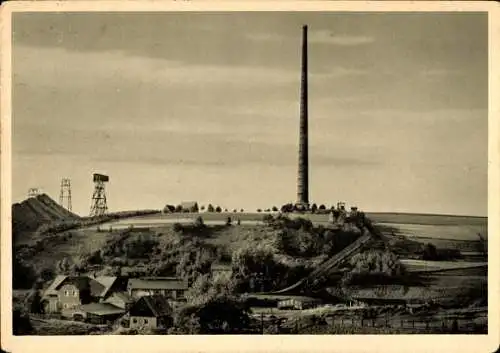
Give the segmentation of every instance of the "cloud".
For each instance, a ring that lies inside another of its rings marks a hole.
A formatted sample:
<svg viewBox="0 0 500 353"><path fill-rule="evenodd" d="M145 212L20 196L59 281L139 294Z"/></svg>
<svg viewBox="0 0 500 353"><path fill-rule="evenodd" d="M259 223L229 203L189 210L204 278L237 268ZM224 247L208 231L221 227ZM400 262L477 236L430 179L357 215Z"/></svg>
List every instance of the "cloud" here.
<svg viewBox="0 0 500 353"><path fill-rule="evenodd" d="M422 70L421 73L422 76L428 78L438 78L448 76L453 76L460 75L460 71L456 70L444 69L431 69L427 70Z"/></svg>
<svg viewBox="0 0 500 353"><path fill-rule="evenodd" d="M334 35L332 31L324 30L308 31L308 43L328 44L342 46L356 46L370 44L375 42L375 38L369 36L359 35ZM262 42L275 42L287 40L297 40L297 38L288 37L280 34L267 32L265 33L247 33L246 38L253 41Z"/></svg>
<svg viewBox="0 0 500 353"><path fill-rule="evenodd" d="M328 44L342 46L356 46L370 44L376 40L372 37L366 36L340 35L335 35L330 31L323 30L321 31L311 31L307 38L310 43L315 43Z"/></svg>
<svg viewBox="0 0 500 353"><path fill-rule="evenodd" d="M225 85L233 83L249 86L261 86L264 81L268 85L275 84L279 85L291 83L298 81L296 72L275 68L268 68L256 66L233 66L190 64L164 59L125 55L119 51L97 52L73 52L60 48L36 48L24 46L16 46L14 50L15 65L13 69L15 77L15 84L52 86L56 84L60 86L85 87L94 86L103 80L121 80L126 79L144 83L149 83L166 86L186 86L209 84Z"/></svg>

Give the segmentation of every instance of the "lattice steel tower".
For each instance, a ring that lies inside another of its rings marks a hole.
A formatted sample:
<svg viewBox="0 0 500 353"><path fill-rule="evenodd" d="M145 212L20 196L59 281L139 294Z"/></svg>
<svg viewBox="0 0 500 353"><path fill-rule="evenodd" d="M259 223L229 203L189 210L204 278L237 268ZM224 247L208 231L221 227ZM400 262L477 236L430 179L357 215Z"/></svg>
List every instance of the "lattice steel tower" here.
<svg viewBox="0 0 500 353"><path fill-rule="evenodd" d="M93 174L94 190L92 198L92 203L90 213L90 217L99 216L106 214L108 209L107 205L107 201L105 191L105 183L109 182L109 178L107 175L97 174Z"/></svg>
<svg viewBox="0 0 500 353"><path fill-rule="evenodd" d="M60 195L59 199L59 203L61 206L66 208L67 210L72 211L71 187L71 182L69 178L63 178L61 181Z"/></svg>
<svg viewBox="0 0 500 353"><path fill-rule="evenodd" d="M36 197L36 196L40 194L40 190L37 188L30 188L28 191L28 198Z"/></svg>

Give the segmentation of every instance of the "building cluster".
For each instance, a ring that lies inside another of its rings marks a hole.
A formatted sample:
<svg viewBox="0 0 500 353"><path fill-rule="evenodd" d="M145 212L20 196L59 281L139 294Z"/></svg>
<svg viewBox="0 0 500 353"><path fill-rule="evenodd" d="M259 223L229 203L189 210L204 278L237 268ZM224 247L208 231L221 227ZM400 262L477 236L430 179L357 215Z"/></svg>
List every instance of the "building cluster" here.
<svg viewBox="0 0 500 353"><path fill-rule="evenodd" d="M166 328L171 325L173 308L177 305L181 305L186 302L185 293L188 288L187 282L174 277L153 277L131 278L119 276L70 276L60 275L55 278L42 297L42 305L46 314L58 314L65 318L78 321L86 321L97 324L108 324L122 318L128 319L130 328L137 329L149 329Z"/></svg>

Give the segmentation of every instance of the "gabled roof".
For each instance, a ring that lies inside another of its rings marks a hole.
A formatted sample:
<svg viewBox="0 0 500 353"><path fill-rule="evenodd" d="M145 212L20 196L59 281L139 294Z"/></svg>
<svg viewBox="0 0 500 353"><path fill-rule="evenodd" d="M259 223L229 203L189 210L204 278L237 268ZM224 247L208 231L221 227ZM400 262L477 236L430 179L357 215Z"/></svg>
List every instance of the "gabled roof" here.
<svg viewBox="0 0 500 353"><path fill-rule="evenodd" d="M211 268L211 270L228 271L232 271L232 265L230 264L216 263L212 263Z"/></svg>
<svg viewBox="0 0 500 353"><path fill-rule="evenodd" d="M63 285L67 284L71 284L75 286L79 291L86 290L90 290L90 295L96 297L100 296L105 288L106 287L94 279L86 276L66 276L63 280L58 283L54 288L55 290L59 290Z"/></svg>
<svg viewBox="0 0 500 353"><path fill-rule="evenodd" d="M89 304L81 305L79 308L84 312L96 315L105 315L124 314L125 310L108 303L91 303Z"/></svg>
<svg viewBox="0 0 500 353"><path fill-rule="evenodd" d="M188 288L187 282L176 278L161 277L161 278L134 279L129 279L128 288L133 289L172 289L187 290Z"/></svg>
<svg viewBox="0 0 500 353"><path fill-rule="evenodd" d="M99 276L94 279L103 286L103 289L100 295L100 296L105 297L108 293L111 288L115 283L116 282L118 277L114 276Z"/></svg>
<svg viewBox="0 0 500 353"><path fill-rule="evenodd" d="M158 317L170 315L172 313L172 309L166 297L158 295L152 296L143 296L131 307L130 312L130 316L143 316Z"/></svg>
<svg viewBox="0 0 500 353"><path fill-rule="evenodd" d="M43 297L56 296L58 295L57 290L56 288L68 277L65 275L57 275L56 277L44 293Z"/></svg>
<svg viewBox="0 0 500 353"><path fill-rule="evenodd" d="M109 297L115 296L120 299L124 301L126 303L133 303L134 300L133 299L128 293L124 292L115 292Z"/></svg>

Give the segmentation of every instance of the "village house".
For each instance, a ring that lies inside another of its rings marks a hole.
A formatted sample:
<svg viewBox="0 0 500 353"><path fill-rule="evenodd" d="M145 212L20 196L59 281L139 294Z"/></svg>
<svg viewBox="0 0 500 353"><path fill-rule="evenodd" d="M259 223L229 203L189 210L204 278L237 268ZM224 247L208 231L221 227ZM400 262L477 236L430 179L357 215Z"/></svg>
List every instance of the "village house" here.
<svg viewBox="0 0 500 353"><path fill-rule="evenodd" d="M46 313L59 313L64 316L82 320L90 317L93 315L102 316L104 320L108 320L119 313L123 313L132 305L132 299L125 291L126 287L126 283L123 278L112 276L68 276L60 275L55 278L42 297L42 302Z"/></svg>
<svg viewBox="0 0 500 353"><path fill-rule="evenodd" d="M132 329L156 329L167 328L171 326L173 321L172 318L172 309L166 297L159 295L152 295L150 296L143 296L130 308L129 315L130 322L129 327Z"/></svg>
<svg viewBox="0 0 500 353"><path fill-rule="evenodd" d="M162 295L172 300L181 301L185 301L185 293L188 289L188 285L186 281L173 277L145 277L140 279L132 278L134 279L129 279L127 289L129 295L133 298L139 298L145 296L158 295Z"/></svg>
<svg viewBox="0 0 500 353"><path fill-rule="evenodd" d="M230 264L217 263L213 262L211 266L211 271L212 277L223 277L229 279L232 275L232 265Z"/></svg>

